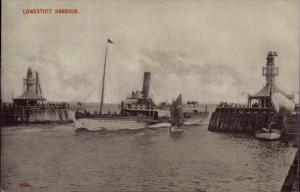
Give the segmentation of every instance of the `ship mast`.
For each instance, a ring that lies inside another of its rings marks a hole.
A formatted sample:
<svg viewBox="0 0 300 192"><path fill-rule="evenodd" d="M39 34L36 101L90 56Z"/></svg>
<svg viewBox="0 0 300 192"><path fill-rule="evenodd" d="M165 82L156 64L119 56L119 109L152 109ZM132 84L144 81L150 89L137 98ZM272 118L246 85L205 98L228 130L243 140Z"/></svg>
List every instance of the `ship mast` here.
<svg viewBox="0 0 300 192"><path fill-rule="evenodd" d="M102 110L104 98L105 78L106 67L107 59L108 45L109 43L113 44L113 42L109 39L107 39L106 48L105 54L104 65L103 73L102 84L101 100L100 103L100 115L102 114Z"/></svg>

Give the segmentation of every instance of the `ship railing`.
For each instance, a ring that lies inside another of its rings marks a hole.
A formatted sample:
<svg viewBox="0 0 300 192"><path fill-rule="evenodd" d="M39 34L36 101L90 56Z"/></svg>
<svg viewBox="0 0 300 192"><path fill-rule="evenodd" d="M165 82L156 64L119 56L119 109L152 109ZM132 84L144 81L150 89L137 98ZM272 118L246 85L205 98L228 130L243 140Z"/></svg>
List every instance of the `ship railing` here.
<svg viewBox="0 0 300 192"><path fill-rule="evenodd" d="M153 108L150 109L146 109L148 108L144 109L140 108L142 109L135 109L127 108L124 110L131 111L157 111L157 109L151 109Z"/></svg>
<svg viewBox="0 0 300 192"><path fill-rule="evenodd" d="M23 105L25 106L19 105L17 106L12 106L13 108L18 109L46 109L44 108L49 109L69 109L69 106L67 105L37 105L29 106Z"/></svg>

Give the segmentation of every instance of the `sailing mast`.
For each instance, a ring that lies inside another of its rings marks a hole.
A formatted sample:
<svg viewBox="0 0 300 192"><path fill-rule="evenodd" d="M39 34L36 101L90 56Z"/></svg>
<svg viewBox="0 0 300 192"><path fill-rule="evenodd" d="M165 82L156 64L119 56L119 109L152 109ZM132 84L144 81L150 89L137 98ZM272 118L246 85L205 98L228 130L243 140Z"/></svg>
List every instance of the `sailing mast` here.
<svg viewBox="0 0 300 192"><path fill-rule="evenodd" d="M108 45L109 43L113 44L113 42L109 39L107 39L106 49L105 53L104 68L103 72L102 87L101 97L100 108L100 115L102 114L102 110L104 98L105 78L106 67L107 59Z"/></svg>

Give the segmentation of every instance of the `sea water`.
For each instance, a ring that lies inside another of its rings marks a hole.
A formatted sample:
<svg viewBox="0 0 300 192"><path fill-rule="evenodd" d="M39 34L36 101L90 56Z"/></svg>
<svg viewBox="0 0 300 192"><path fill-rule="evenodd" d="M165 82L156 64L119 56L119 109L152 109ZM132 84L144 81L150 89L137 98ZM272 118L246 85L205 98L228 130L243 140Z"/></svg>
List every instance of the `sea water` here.
<svg viewBox="0 0 300 192"><path fill-rule="evenodd" d="M132 191L205 191L209 192L226 191L246 192L261 191L279 191L287 174L296 152L296 148L281 141L266 142L260 141L248 135L219 133L207 131L209 118L202 125L186 127L181 135L171 135L166 127L153 130L146 130L136 133L104 133L90 132L76 133L72 124L64 125L55 124L49 125L26 125L2 128L1 163L1 184L4 191L67 192Z"/></svg>

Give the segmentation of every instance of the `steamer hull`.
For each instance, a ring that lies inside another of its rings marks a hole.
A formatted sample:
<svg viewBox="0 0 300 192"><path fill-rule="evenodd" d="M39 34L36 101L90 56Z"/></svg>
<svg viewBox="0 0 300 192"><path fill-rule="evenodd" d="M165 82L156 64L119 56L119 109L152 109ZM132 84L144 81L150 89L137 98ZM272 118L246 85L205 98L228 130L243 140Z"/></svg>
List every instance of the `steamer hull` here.
<svg viewBox="0 0 300 192"><path fill-rule="evenodd" d="M160 121L157 121L145 118L124 117L117 117L113 118L103 117L98 117L93 118L81 118L76 120L76 118L74 121L76 130L82 129L80 130L84 129L90 131L136 131L141 130L147 128L147 126L152 125L159 122Z"/></svg>

